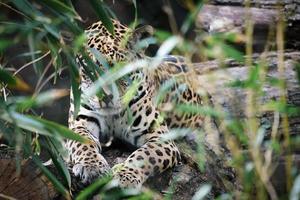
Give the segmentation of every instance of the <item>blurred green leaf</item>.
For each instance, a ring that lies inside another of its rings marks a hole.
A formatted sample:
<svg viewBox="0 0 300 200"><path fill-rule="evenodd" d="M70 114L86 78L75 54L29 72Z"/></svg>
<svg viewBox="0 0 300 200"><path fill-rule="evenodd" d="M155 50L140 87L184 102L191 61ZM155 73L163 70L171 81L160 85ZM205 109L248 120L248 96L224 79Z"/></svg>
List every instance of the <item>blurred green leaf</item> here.
<svg viewBox="0 0 300 200"><path fill-rule="evenodd" d="M41 147L40 143L38 139L38 135L36 135L36 137L32 139L33 138L30 138L33 144L32 145L33 150L34 154L39 155L40 155L41 151ZM27 135L29 135L28 133Z"/></svg>
<svg viewBox="0 0 300 200"><path fill-rule="evenodd" d="M290 198L288 199L293 200L299 200L300 196L300 175L298 175L295 180L290 194Z"/></svg>
<svg viewBox="0 0 300 200"><path fill-rule="evenodd" d="M241 121L236 119L230 119L232 120L227 120L226 123L227 126L226 126L230 133L236 136L239 142L246 146L248 143L248 138L246 134L243 132L245 132L244 127L244 122Z"/></svg>
<svg viewBox="0 0 300 200"><path fill-rule="evenodd" d="M135 15L134 14L135 18L134 16L133 28L135 28L136 27L138 15L137 5L136 0L132 0L132 4L133 2L135 13L134 11Z"/></svg>
<svg viewBox="0 0 300 200"><path fill-rule="evenodd" d="M126 110L126 115L127 113L126 118L127 116L126 120L127 118L127 123L130 125L132 125L133 121L133 116L132 111L127 105Z"/></svg>
<svg viewBox="0 0 300 200"><path fill-rule="evenodd" d="M13 41L9 40L0 39L0 52L6 49L6 48L12 44L13 44Z"/></svg>
<svg viewBox="0 0 300 200"><path fill-rule="evenodd" d="M200 187L200 188L195 194L192 198L192 200L199 200L206 199L205 197L208 195L212 188L213 187L209 184L205 184Z"/></svg>
<svg viewBox="0 0 300 200"><path fill-rule="evenodd" d="M223 58L221 59L229 58L233 59L243 64L245 60L244 56L245 55L227 42L228 38L227 34L219 33L214 33L214 34L204 37L204 41L207 47L203 49L207 56L213 58L218 59ZM230 36L229 39L233 39Z"/></svg>
<svg viewBox="0 0 300 200"><path fill-rule="evenodd" d="M181 41L182 43L182 38L177 36L172 36L169 38L161 45L156 54L157 57L168 55L176 45L178 45Z"/></svg>
<svg viewBox="0 0 300 200"><path fill-rule="evenodd" d="M158 43L157 42L156 39L152 37L148 37L148 38L143 39L139 41L134 45L134 49L139 52L142 50L148 49L147 48L148 46L154 44Z"/></svg>
<svg viewBox="0 0 300 200"><path fill-rule="evenodd" d="M61 58L60 53L59 54L60 49L50 37L47 37L47 43L50 50L51 51L51 55L53 59L53 65L55 69L55 73L54 82L56 82L57 77L58 73L58 69L61 68L62 64L62 62Z"/></svg>
<svg viewBox="0 0 300 200"><path fill-rule="evenodd" d="M97 193L99 193L108 182L111 181L112 177L112 176L109 175L98 179L93 183L80 192L78 196L77 195L76 200L85 200L90 198Z"/></svg>
<svg viewBox="0 0 300 200"><path fill-rule="evenodd" d="M56 168L58 172L62 178L63 181L65 186L67 186L70 190L71 186L71 177L65 162L62 159L58 153L55 153L55 151L51 150L50 149L55 148L52 144L51 146L51 141L48 137L46 140L48 141L48 146L50 147L48 150L49 155L50 153L51 159Z"/></svg>
<svg viewBox="0 0 300 200"><path fill-rule="evenodd" d="M276 101L273 100L269 101L262 106L262 109L265 111L277 111L281 113L285 113L289 115L290 116L299 116L299 114L300 108L296 106L288 104L286 104L280 101Z"/></svg>
<svg viewBox="0 0 300 200"><path fill-rule="evenodd" d="M83 59L79 62L83 62L83 61L87 64L81 64L81 65L84 69L85 72L93 82L97 80L101 74L102 75L104 73L100 68L90 57L86 52L81 52L81 55ZM108 64L103 56L99 53L97 54L95 50L94 49L90 49L94 56L101 65L108 69Z"/></svg>
<svg viewBox="0 0 300 200"><path fill-rule="evenodd" d="M164 99L168 93L168 91L170 91L172 87L174 87L176 84L176 80L173 78L166 80L159 88L159 89L156 96L155 95L155 99L154 103L157 107L160 103L162 103Z"/></svg>
<svg viewBox="0 0 300 200"><path fill-rule="evenodd" d="M188 17L186 18L181 27L181 32L184 34L188 31L190 27L193 23L195 20L195 19L203 6L203 2L204 1L200 0L198 4L197 2L196 8L195 6L191 12L190 11Z"/></svg>
<svg viewBox="0 0 300 200"><path fill-rule="evenodd" d="M36 44L37 46L37 43L34 38L34 33L32 31L28 31L30 32L27 35L27 41L29 49L30 52L34 52L37 51ZM40 75L42 73L42 69L40 65L39 66L39 62L33 62L33 67L36 73L36 74ZM34 54L32 54L31 59L32 61L36 60L36 55ZM25 24L29 24L28 22Z"/></svg>
<svg viewBox="0 0 300 200"><path fill-rule="evenodd" d="M237 79L238 80L235 80L227 84L225 84L229 87L243 88L247 88L247 84L246 81Z"/></svg>
<svg viewBox="0 0 300 200"><path fill-rule="evenodd" d="M284 83L282 81L275 77L266 77L266 81L269 83L270 83L271 86L280 86Z"/></svg>
<svg viewBox="0 0 300 200"><path fill-rule="evenodd" d="M224 43L222 45L223 51L226 57L228 58L232 58L239 62L244 63L244 59L245 61L244 57L243 53L242 53L233 47Z"/></svg>
<svg viewBox="0 0 300 200"><path fill-rule="evenodd" d="M151 192L144 192L138 195L132 196L134 197L129 197L126 199L131 200L153 200L153 196Z"/></svg>
<svg viewBox="0 0 300 200"><path fill-rule="evenodd" d="M30 86L21 79L17 77L12 76L10 73L5 70L0 68L0 82L2 85L6 85L7 84L10 89L14 89L22 91L27 91L27 92L32 90Z"/></svg>
<svg viewBox="0 0 300 200"><path fill-rule="evenodd" d="M15 79L15 77L14 77L8 72L6 70L0 69L0 78L1 84L8 84L10 86L14 86L18 83L17 82Z"/></svg>
<svg viewBox="0 0 300 200"><path fill-rule="evenodd" d="M223 193L225 194L222 194L215 199L217 200L230 200L234 199L232 194L228 193Z"/></svg>
<svg viewBox="0 0 300 200"><path fill-rule="evenodd" d="M275 140L271 140L270 144L270 148L276 153L280 153L281 146L279 142Z"/></svg>
<svg viewBox="0 0 300 200"><path fill-rule="evenodd" d="M5 113L1 113L0 118L7 121L11 123L15 122L17 126L24 129L35 133L39 133L48 136L62 136L62 137L81 142L88 142L88 140L75 133L66 127L63 126L54 122L43 119L33 116L20 114L16 112L11 111L9 114Z"/></svg>
<svg viewBox="0 0 300 200"><path fill-rule="evenodd" d="M75 39L73 43L74 48L77 53L83 46L84 48L87 39L85 34L83 33L79 35L75 38Z"/></svg>
<svg viewBox="0 0 300 200"><path fill-rule="evenodd" d="M122 98L122 102L124 105L128 105L130 101L134 98L138 90L138 86L139 87L141 83L138 81L133 81L132 84L126 91Z"/></svg>
<svg viewBox="0 0 300 200"><path fill-rule="evenodd" d="M300 63L296 63L295 65L295 69L297 73L298 84L300 84Z"/></svg>
<svg viewBox="0 0 300 200"><path fill-rule="evenodd" d="M47 5L53 9L58 11L62 13L70 13L74 15L76 15L77 14L73 8L66 5L61 1L57 0L39 0L42 2Z"/></svg>
<svg viewBox="0 0 300 200"><path fill-rule="evenodd" d="M43 25L45 29L46 30L53 36L57 39L59 40L60 38L60 32L58 28L52 25L44 24Z"/></svg>
<svg viewBox="0 0 300 200"><path fill-rule="evenodd" d="M137 60L137 61L130 63L127 64L115 72L114 69L113 69L103 74L93 85L86 93L87 96L90 97L96 95L105 85L109 85L114 83L117 80L123 77L131 72L135 71L135 70L144 68L148 66L148 61L144 60Z"/></svg>
<svg viewBox="0 0 300 200"><path fill-rule="evenodd" d="M227 32L229 33L224 33L224 36L225 40L233 43L237 43L242 42L242 35L238 33L232 32Z"/></svg>
<svg viewBox="0 0 300 200"><path fill-rule="evenodd" d="M249 75L247 79L245 80L240 80L238 79L231 82L226 85L230 87L245 88L250 88L254 89L259 93L261 92L260 88L262 85L259 75L260 71L260 67L257 65L250 67L249 71Z"/></svg>
<svg viewBox="0 0 300 200"><path fill-rule="evenodd" d="M265 129L262 127L260 127L257 132L255 139L254 137L255 141L254 142L255 148L260 148L260 147L262 144L264 139L265 133Z"/></svg>
<svg viewBox="0 0 300 200"><path fill-rule="evenodd" d="M105 186L104 190L100 192L99 196L104 200L110 200L115 199L113 200L126 199L130 200L134 199L143 200L148 200L153 199L153 197L150 192L141 192L139 189L135 188L123 188L117 187L117 185L115 181L113 180Z"/></svg>
<svg viewBox="0 0 300 200"><path fill-rule="evenodd" d="M77 116L78 111L79 113L80 104L81 98L80 100L81 95L80 86L80 79L78 67L74 60L74 59L68 52L67 54L66 52L69 65L69 69L71 76L71 87L73 96L74 104L74 116Z"/></svg>
<svg viewBox="0 0 300 200"><path fill-rule="evenodd" d="M218 117L222 118L226 117L226 114L217 111L211 107L207 106L194 105L190 104L178 104L174 109L174 111L180 113L185 114L196 114L206 116Z"/></svg>
<svg viewBox="0 0 300 200"><path fill-rule="evenodd" d="M155 30L154 34L158 39L161 43L162 42L166 40L168 38L172 36L173 35L169 32L162 30L156 29L156 32Z"/></svg>
<svg viewBox="0 0 300 200"><path fill-rule="evenodd" d="M104 7L103 6L103 2L99 0L89 0L93 8L96 12L97 15L103 24L109 32L113 35L114 35L114 28L113 24Z"/></svg>
<svg viewBox="0 0 300 200"><path fill-rule="evenodd" d="M192 130L187 128L172 128L168 133L161 135L161 140L164 141L176 140L177 139L182 138L187 135L187 134L192 132Z"/></svg>
<svg viewBox="0 0 300 200"><path fill-rule="evenodd" d="M16 57L14 58L27 57L29 56L29 57L33 55L38 55L44 53L40 50L38 50L34 52L27 52L20 54L16 55Z"/></svg>
<svg viewBox="0 0 300 200"><path fill-rule="evenodd" d="M11 0L12 3L13 1L13 3L18 9L19 10L28 15L28 16L25 17L32 16L37 15L37 16L41 14L33 7L31 3L30 3L26 0Z"/></svg>
<svg viewBox="0 0 300 200"><path fill-rule="evenodd" d="M64 89L58 89L56 90L52 90L38 94L38 95L31 97L9 97L7 100L8 104L14 104L14 105L16 108L16 110L22 111L26 110L30 108L39 106L44 105L44 104L53 102L53 101L63 97L67 95L69 95L69 91Z"/></svg>

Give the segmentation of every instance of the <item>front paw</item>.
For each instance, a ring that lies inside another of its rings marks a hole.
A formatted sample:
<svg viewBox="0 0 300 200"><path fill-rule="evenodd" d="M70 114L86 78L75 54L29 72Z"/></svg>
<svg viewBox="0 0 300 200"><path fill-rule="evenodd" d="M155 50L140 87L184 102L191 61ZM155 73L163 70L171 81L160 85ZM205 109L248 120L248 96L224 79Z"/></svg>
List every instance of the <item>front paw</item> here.
<svg viewBox="0 0 300 200"><path fill-rule="evenodd" d="M96 157L95 158L91 158L89 159L83 158L83 160L79 162L74 164L72 168L72 171L75 176L80 178L81 182L84 184L89 184L93 182L94 180L107 174L110 170L110 168L107 162L102 155L96 155Z"/></svg>
<svg viewBox="0 0 300 200"><path fill-rule="evenodd" d="M139 169L134 169L125 165L124 163L118 163L120 164L116 164L112 169L114 180L117 181L118 185L122 188L133 188L140 189L142 186L142 179L141 181L142 175Z"/></svg>

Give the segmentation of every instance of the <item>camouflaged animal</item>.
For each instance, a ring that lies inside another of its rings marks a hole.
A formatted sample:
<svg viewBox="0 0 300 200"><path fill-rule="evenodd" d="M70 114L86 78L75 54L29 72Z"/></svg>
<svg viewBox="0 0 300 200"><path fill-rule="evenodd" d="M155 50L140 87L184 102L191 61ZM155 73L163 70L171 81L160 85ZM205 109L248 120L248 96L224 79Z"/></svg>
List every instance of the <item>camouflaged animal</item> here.
<svg viewBox="0 0 300 200"><path fill-rule="evenodd" d="M198 105L203 104L193 85L193 70L182 57L170 56L165 56L160 64L154 69L142 68L130 73L129 78L120 80L119 88L120 98L116 101L99 100L97 96L89 97L87 101L82 102L77 117L73 118L74 107L71 94L71 103L69 119L69 127L76 133L89 139L92 143L84 144L74 141L67 141L65 145L69 152L67 161L73 173L80 178L83 183L88 183L110 171L110 166L101 154L101 143L111 137L118 138L138 148L121 165L122 167L115 171L114 178L123 187L141 187L149 176L163 171L176 165L180 160L179 150L173 140L161 140L161 136L169 132L170 128L183 127L196 128L202 126L203 117L198 115L174 113L165 108L181 103ZM115 35L110 34L100 22L95 23L86 30L87 40L87 51L92 60L102 69L106 69L97 60L90 50L94 49L103 55L111 68L114 63L123 62L129 63L141 59L152 59L144 55L143 50L135 47L143 31L151 32L151 28L147 26L139 29L133 30L113 20ZM82 98L86 97L86 92L90 89L93 83L84 70L85 60L79 57L77 62L81 69L81 84ZM137 92L127 105L121 102L122 97L133 81L138 83ZM177 82L166 92L161 103L157 105L155 98L161 86L171 79ZM125 45L123 40L128 40ZM131 115L131 121L127 116ZM185 87L181 87L183 83Z"/></svg>

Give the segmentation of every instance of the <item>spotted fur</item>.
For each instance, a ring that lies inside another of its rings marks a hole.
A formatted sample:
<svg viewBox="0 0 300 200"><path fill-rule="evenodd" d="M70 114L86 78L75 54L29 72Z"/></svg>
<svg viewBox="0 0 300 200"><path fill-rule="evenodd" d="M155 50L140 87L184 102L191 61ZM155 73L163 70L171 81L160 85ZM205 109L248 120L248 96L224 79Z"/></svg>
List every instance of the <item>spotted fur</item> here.
<svg viewBox="0 0 300 200"><path fill-rule="evenodd" d="M162 140L161 136L169 132L169 129L175 127L189 127L194 128L202 126L203 119L200 115L182 114L166 111L166 117L162 114L165 109L166 104L173 106L179 103L185 103L198 105L202 104L201 99L194 88L192 77L193 71L182 57L170 56L166 56L161 63L156 69L152 70L146 68L137 70L130 74L128 79L121 80L119 86L120 97L130 87L130 83L134 81L138 82L138 88L136 94L131 100L128 105L124 105L119 97L116 101L111 99L107 101L99 100L96 96L87 98L88 100L81 103L80 109L76 119L73 115L74 109L71 96L71 103L69 121L69 127L80 135L88 137L92 143L84 145L74 141L67 141L66 146L69 151L70 155L67 161L75 175L80 177L83 183L89 183L95 178L104 174L110 170L110 168L105 159L101 154L101 148L100 143L111 137L118 138L137 147L137 150L130 155L122 165L121 169L116 171L115 175L115 179L119 181L120 185L126 187L140 187L147 179L150 176L157 172L161 172L176 165L180 160L180 155L175 143L170 140ZM115 35L110 34L100 22L94 24L86 30L87 38L87 51L89 55L100 68L105 70L104 66L98 62L91 49L95 50L105 57L111 67L115 62L131 62L141 58L148 59L143 53L143 50L135 48L135 44L139 39L143 31L152 31L149 27L133 30L121 24L117 21L113 21L115 31ZM82 100L86 95L86 91L91 87L92 82L85 73L84 69L85 61L79 56L77 62L81 70L81 82ZM161 86L165 84L171 79L176 80L170 89L162 99L162 102L158 104L155 99Z"/></svg>

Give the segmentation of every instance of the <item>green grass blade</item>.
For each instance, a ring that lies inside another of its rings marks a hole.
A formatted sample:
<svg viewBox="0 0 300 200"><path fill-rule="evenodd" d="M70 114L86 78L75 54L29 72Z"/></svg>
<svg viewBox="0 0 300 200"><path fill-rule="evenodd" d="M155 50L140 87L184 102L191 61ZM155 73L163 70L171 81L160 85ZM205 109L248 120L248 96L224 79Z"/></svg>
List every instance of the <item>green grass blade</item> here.
<svg viewBox="0 0 300 200"><path fill-rule="evenodd" d="M55 166L58 172L62 178L65 186L68 186L66 187L71 188L71 177L67 167L65 163L57 152L53 150L55 149L54 145L51 145L51 138L46 138L49 147L48 151Z"/></svg>
<svg viewBox="0 0 300 200"><path fill-rule="evenodd" d="M103 24L109 32L113 35L114 35L114 28L113 24L104 7L102 1L98 0L89 0L89 1L91 4L97 15Z"/></svg>
<svg viewBox="0 0 300 200"><path fill-rule="evenodd" d="M51 172L45 167L37 156L33 155L32 154L32 159L41 170L45 176L49 179L57 191L61 193L66 199L71 199L70 195L68 191Z"/></svg>
<svg viewBox="0 0 300 200"><path fill-rule="evenodd" d="M200 11L203 5L203 1L201 0L193 10L188 16L186 20L184 22L181 28L181 32L184 34L188 31L190 27L195 20L195 19Z"/></svg>
<svg viewBox="0 0 300 200"><path fill-rule="evenodd" d="M69 13L73 15L74 17L76 14L75 10L71 7L68 6L62 2L57 0L41 0L43 3L47 5L53 9L58 11L62 13Z"/></svg>
<svg viewBox="0 0 300 200"><path fill-rule="evenodd" d="M68 53L66 53L69 65L69 67L71 78L71 87L73 96L74 104L74 116L76 116L79 111L81 99L80 100L81 95L80 86L80 79L78 67L75 62L73 57Z"/></svg>
<svg viewBox="0 0 300 200"><path fill-rule="evenodd" d="M0 69L0 80L1 84L7 84L11 86L16 86L17 81L15 79L15 77L14 77L8 72L6 70Z"/></svg>

